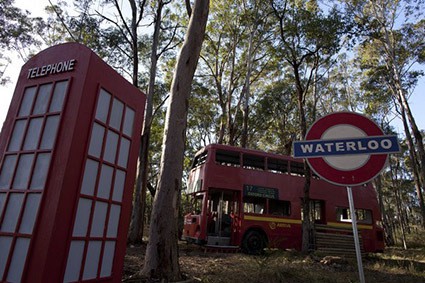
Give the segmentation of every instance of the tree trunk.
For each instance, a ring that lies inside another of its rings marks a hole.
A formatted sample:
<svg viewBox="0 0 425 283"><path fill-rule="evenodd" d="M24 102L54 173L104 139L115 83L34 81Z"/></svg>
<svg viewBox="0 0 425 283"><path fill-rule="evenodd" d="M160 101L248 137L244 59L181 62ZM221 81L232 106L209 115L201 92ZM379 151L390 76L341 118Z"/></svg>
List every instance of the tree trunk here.
<svg viewBox="0 0 425 283"><path fill-rule="evenodd" d="M306 161L304 161L304 165L305 181L303 190L304 194L302 203L303 207L303 219L302 228L303 232L302 237L302 253L308 253L310 248L312 227L310 209L310 198L309 194L311 181L311 171ZM299 66L295 63L291 66L293 66L297 91L299 118L301 130L301 139L305 138L307 131L307 126L305 110L305 105L304 101L305 91L301 84L301 79L299 75Z"/></svg>
<svg viewBox="0 0 425 283"><path fill-rule="evenodd" d="M410 128L413 134L414 139L413 140L418 156L418 160L420 163L420 176L423 176L419 180L424 187L425 179L425 149L423 141L423 137L420 131L417 126L416 122L411 111L409 103L404 89L402 83L401 70L402 66L397 63L397 55L394 48L394 40L392 40L394 37L393 31L388 29L384 22L382 22L381 27L384 33L384 37L382 41L384 46L387 58L387 69L391 74L392 80L391 82L392 86L395 90L395 97L403 111L409 122ZM378 19L379 16L377 11L378 11L376 4L374 5L375 11L375 15ZM423 193L419 192L418 197Z"/></svg>
<svg viewBox="0 0 425 283"><path fill-rule="evenodd" d="M227 107L226 105L227 114L226 119L227 117L226 126L228 139L227 142L230 145L235 145L235 140L234 135L235 137L234 128L234 122L236 119L236 112L233 119L232 114L232 95L233 91L232 90L233 86L234 74L235 70L236 50L236 40L233 44L232 49L231 70L227 87L225 95L227 96L227 101L226 99Z"/></svg>
<svg viewBox="0 0 425 283"><path fill-rule="evenodd" d="M181 188L185 140L185 133L187 122L188 106L192 82L199 57L204 37L209 8L209 0L196 0L193 9L185 39L178 58L171 88L171 94L166 116L162 149L161 166L158 188L155 196L150 224L149 241L147 246L144 266L140 273L151 278L156 278L166 281L176 281L181 279L180 269L178 259L177 232L178 198Z"/></svg>
<svg viewBox="0 0 425 283"><path fill-rule="evenodd" d="M136 4L134 0L130 0L129 2L131 7L131 12L132 16L131 21L131 38L132 62L133 66L132 79L132 84L137 87L138 87L138 65L139 61L138 54L138 39L137 30L138 26L137 21L137 8ZM119 9L119 5L116 5L117 9Z"/></svg>
<svg viewBox="0 0 425 283"><path fill-rule="evenodd" d="M380 175L376 177L374 181L377 194L378 198L379 208L380 206L381 218L384 229L385 237L385 243L388 245L392 245L394 244L394 240L390 222L388 219L388 215L386 211L385 205L383 200L382 183L382 176Z"/></svg>
<svg viewBox="0 0 425 283"><path fill-rule="evenodd" d="M407 250L406 231L405 224L402 215L402 206L400 196L399 188L396 186L394 187L395 193L394 191L396 198L397 214L400 225L400 230L402 238L403 249L406 250Z"/></svg>
<svg viewBox="0 0 425 283"><path fill-rule="evenodd" d="M406 250L407 248L405 225L404 221L402 205L401 200L400 184L396 180L396 179L399 174L399 168L400 166L398 162L394 165L390 165L390 174L392 185L392 189L394 190L395 198L396 198L397 218L400 224L400 228L402 239L403 248Z"/></svg>
<svg viewBox="0 0 425 283"><path fill-rule="evenodd" d="M128 241L131 243L139 243L143 241L143 237L146 201L146 196L148 177L149 151L150 132L152 121L154 89L155 85L158 57L157 52L162 15L163 2L160 0L157 8L151 53L151 60L150 73L147 97L144 123L141 141L141 147L139 151L139 165L135 193L135 199L133 204L132 219L129 232Z"/></svg>
<svg viewBox="0 0 425 283"><path fill-rule="evenodd" d="M420 163L421 174L422 178L422 186L425 182L425 150L423 141L423 137L418 127L411 111L410 106L401 85L401 81L399 75L400 74L395 74L396 86L399 96L398 100L401 101L401 105L409 122L413 135L416 146L416 150L418 151L418 155Z"/></svg>
<svg viewBox="0 0 425 283"><path fill-rule="evenodd" d="M243 122L241 142L241 147L246 148L248 143L248 126L249 110L250 88L251 73L252 69L253 45L253 40L254 30L256 29L252 28L250 33L248 50L247 63L247 70L245 79L245 83L243 89L244 98L243 111L242 110L243 116Z"/></svg>
<svg viewBox="0 0 425 283"><path fill-rule="evenodd" d="M412 137L410 133L404 109L403 107L401 110L401 116L403 124L407 142L409 153L410 160L411 160L414 179L415 186L418 199L420 207L421 215L421 223L423 228L425 228L425 205L421 187L423 183L420 178L420 165L418 164Z"/></svg>

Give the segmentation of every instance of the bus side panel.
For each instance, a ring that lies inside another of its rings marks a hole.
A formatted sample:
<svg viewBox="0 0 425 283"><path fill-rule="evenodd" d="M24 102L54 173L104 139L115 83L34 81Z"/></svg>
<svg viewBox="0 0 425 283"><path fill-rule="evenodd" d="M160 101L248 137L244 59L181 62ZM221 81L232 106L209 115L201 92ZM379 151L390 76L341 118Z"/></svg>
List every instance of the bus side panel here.
<svg viewBox="0 0 425 283"><path fill-rule="evenodd" d="M242 223L242 232L240 237L239 242L242 243L244 235L250 230L259 230L263 231L266 236L267 234L267 247L269 248L292 249L301 250L302 238L302 231L301 224L287 223L290 222L294 222L290 219L273 218L265 216L253 216L257 220L244 220ZM250 218L250 215L245 215L246 218ZM295 222L300 222L302 221L293 221Z"/></svg>
<svg viewBox="0 0 425 283"><path fill-rule="evenodd" d="M269 233L270 237L269 242L270 248L292 249L301 250L302 244L302 224L275 223L271 222L273 223L269 223L270 230Z"/></svg>
<svg viewBox="0 0 425 283"><path fill-rule="evenodd" d="M383 252L384 248L383 232L382 229L376 228L372 228L374 229L366 230L362 230L361 233L365 253L366 252Z"/></svg>

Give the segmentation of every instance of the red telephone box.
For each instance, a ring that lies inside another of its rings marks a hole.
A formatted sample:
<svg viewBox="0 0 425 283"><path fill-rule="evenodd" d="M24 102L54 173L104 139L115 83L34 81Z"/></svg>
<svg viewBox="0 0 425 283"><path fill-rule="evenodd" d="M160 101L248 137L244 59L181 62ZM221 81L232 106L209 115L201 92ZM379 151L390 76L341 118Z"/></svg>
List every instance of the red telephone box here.
<svg viewBox="0 0 425 283"><path fill-rule="evenodd" d="M89 49L77 43L67 43L46 49L29 60L22 68L7 117L0 136L0 282L70 282L95 281L120 282L126 246L127 232L130 220L132 196L145 102L145 95L118 74Z"/></svg>

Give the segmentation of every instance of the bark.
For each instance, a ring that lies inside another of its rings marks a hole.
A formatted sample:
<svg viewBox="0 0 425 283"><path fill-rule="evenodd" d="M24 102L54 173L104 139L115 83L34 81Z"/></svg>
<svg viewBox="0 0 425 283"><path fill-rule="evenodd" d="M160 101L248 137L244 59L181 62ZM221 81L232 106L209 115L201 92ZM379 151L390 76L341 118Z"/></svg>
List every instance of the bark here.
<svg viewBox="0 0 425 283"><path fill-rule="evenodd" d="M422 179L418 179L422 182L422 186L424 186L425 166L425 151L422 134L417 126L416 122L410 108L410 106L406 97L404 90L402 89L400 77L398 73L393 77L394 78L398 92L398 99L401 103L401 106L409 122L411 131L412 131L417 152L420 163L419 169L421 173Z"/></svg>
<svg viewBox="0 0 425 283"><path fill-rule="evenodd" d="M252 70L253 50L253 43L254 29L251 29L249 40L248 52L247 61L247 70L245 78L245 82L243 90L244 100L244 104L242 114L243 112L243 122L241 142L241 147L246 148L248 143L248 126L249 110L250 88L251 74Z"/></svg>
<svg viewBox="0 0 425 283"><path fill-rule="evenodd" d="M170 103L167 110L162 148L161 167L158 188L154 201L150 225L149 240L146 251L145 263L141 273L146 276L167 281L176 281L181 279L180 269L178 261L177 230L178 198L181 188L185 140L185 132L187 124L188 104L192 81L199 57L204 37L209 8L209 0L196 0L193 9L185 39L178 58L171 88Z"/></svg>
<svg viewBox="0 0 425 283"><path fill-rule="evenodd" d="M144 222L146 205L146 194L148 179L149 149L150 133L152 121L154 89L155 85L158 57L157 53L163 6L164 6L163 1L159 1L156 14L155 25L153 37L153 41L151 51L151 60L150 73L147 97L144 123L141 140L141 147L139 151L139 165L135 193L135 197L133 205L132 218L128 239L129 243L139 243L143 241Z"/></svg>
<svg viewBox="0 0 425 283"><path fill-rule="evenodd" d="M234 114L234 118L232 118L232 106L231 101L232 103L233 86L235 69L236 51L236 44L237 40L235 38L232 48L231 70L230 74L229 81L225 94L227 95L226 102L227 103L226 107L227 113L226 118L227 118L226 122L226 126L228 137L228 141L227 141L229 145L235 145L235 139L234 122L236 118L237 113ZM236 108L237 112L238 108Z"/></svg>
<svg viewBox="0 0 425 283"><path fill-rule="evenodd" d="M417 195L419 202L421 214L421 223L423 228L425 228L425 205L421 187L420 170L420 165L418 164L416 155L414 147L414 143L411 135L409 129L404 109L403 107L401 110L401 116L406 137L409 153L409 157L411 161L414 179L415 187Z"/></svg>
<svg viewBox="0 0 425 283"><path fill-rule="evenodd" d="M307 122L305 108L305 97L312 81L313 74L317 66L314 66L310 72L309 77L305 80L301 79L300 72L300 67L306 63L307 59L318 54L321 46L317 46L315 51L308 51L303 54L299 54L297 48L290 42L289 42L285 35L285 27L286 1L282 12L279 12L273 0L271 2L273 10L279 22L279 30L281 39L285 49L286 47L289 51L284 58L290 65L292 69L294 77L294 81L296 89L297 103L300 127L300 132L301 138L305 138L307 131ZM303 219L302 228L303 232L302 237L302 252L308 254L312 240L312 227L310 211L310 197L311 171L306 161L304 161L304 165L305 181L303 189L303 197L302 201Z"/></svg>
<svg viewBox="0 0 425 283"><path fill-rule="evenodd" d="M132 77L133 85L137 87L138 87L138 67L139 63L138 52L138 41L137 30L138 26L137 21L137 8L136 4L134 0L130 0L129 3L130 3L132 16L131 21L131 32L132 46L133 72Z"/></svg>
<svg viewBox="0 0 425 283"><path fill-rule="evenodd" d="M312 240L311 234L312 232L312 227L310 209L310 196L309 196L311 180L311 171L306 161L304 161L304 165L305 181L303 189L304 196L303 197L303 219L302 228L303 232L302 237L302 253L308 253L310 248L310 244ZM292 65L294 71L296 87L297 97L298 101L297 101L301 131L302 138L305 138L307 131L307 126L305 108L305 90L303 89L301 79L299 75L299 65L295 61Z"/></svg>
<svg viewBox="0 0 425 283"><path fill-rule="evenodd" d="M391 228L391 224L389 220L388 213L387 215L385 205L383 200L382 183L382 179L381 175L380 175L376 177L374 181L377 194L378 198L378 201L380 209L382 222L384 228L385 236L385 243L388 245L392 245L394 244L393 231Z"/></svg>
<svg viewBox="0 0 425 283"><path fill-rule="evenodd" d="M373 12L380 25L383 36L381 40L385 52L386 60L386 67L391 75L391 85L394 90L393 95L407 118L411 130L414 138L413 142L417 151L418 159L420 163L419 169L421 178L418 180L422 182L421 187L423 187L425 182L424 178L425 174L425 149L423 141L423 137L417 125L410 107L405 90L402 83L402 75L405 68L402 63L398 62L396 51L394 47L395 42L392 28L397 13L393 10L387 11L385 4L381 6L377 3L373 2ZM419 188L418 198L422 194ZM417 166L414 163L413 166Z"/></svg>
<svg viewBox="0 0 425 283"><path fill-rule="evenodd" d="M400 226L400 232L401 232L403 248L406 250L407 249L406 232L406 226L403 215L403 206L401 198L400 185L398 181L397 183L396 176L398 175L400 167L399 163L397 162L396 164L392 165L390 163L390 171L389 171L391 179L392 185L392 189L394 190L395 200L396 198L397 218L398 222L399 220Z"/></svg>

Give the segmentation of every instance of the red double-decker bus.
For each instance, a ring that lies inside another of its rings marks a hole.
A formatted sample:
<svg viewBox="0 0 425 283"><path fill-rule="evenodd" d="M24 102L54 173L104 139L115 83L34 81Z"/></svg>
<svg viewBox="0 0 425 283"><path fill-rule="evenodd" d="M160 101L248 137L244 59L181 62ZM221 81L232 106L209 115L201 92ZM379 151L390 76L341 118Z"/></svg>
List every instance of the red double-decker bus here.
<svg viewBox="0 0 425 283"><path fill-rule="evenodd" d="M217 144L211 144L202 149L195 155L189 175L186 193L191 200L191 208L184 218L183 240L208 246L241 248L245 252L258 255L264 248L301 249L302 241L302 203L304 182L305 184L303 160L281 155ZM315 225L338 232L351 229L351 219L346 189L329 183L313 175L311 179L310 193L312 213ZM378 252L384 249L383 231L380 212L374 188L370 184L352 189L359 230L365 252Z"/></svg>

